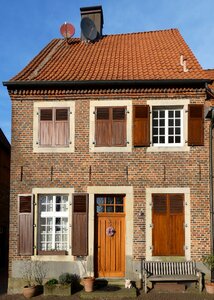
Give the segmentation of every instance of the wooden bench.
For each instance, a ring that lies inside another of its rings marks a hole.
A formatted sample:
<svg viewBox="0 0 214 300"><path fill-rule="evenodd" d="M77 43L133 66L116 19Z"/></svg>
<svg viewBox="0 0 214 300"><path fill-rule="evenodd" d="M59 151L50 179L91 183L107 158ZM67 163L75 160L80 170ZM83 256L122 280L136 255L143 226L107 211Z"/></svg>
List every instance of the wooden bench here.
<svg viewBox="0 0 214 300"><path fill-rule="evenodd" d="M180 262L171 262L149 261L143 261L142 266L142 272L144 283L144 289L145 293L147 293L149 282L151 286L151 284L157 282L170 282L174 281L179 282L190 282L190 281L199 283L199 291L202 292L202 274L196 267L196 263L192 261Z"/></svg>

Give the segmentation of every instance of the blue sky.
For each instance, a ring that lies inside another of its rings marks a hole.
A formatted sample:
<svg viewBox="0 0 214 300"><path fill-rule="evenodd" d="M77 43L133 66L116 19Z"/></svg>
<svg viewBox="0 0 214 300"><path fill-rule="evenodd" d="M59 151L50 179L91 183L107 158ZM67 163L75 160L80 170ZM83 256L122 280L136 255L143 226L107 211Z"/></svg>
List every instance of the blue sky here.
<svg viewBox="0 0 214 300"><path fill-rule="evenodd" d="M11 139L11 102L6 89L2 84L2 81L7 81L21 70L51 39L61 37L59 31L60 25L66 21L72 23L75 27L76 31L74 37L80 37L80 7L98 5L102 5L104 14L104 26L103 33L108 34L149 31L173 28L178 28L185 40L192 50L202 66L207 69L214 68L214 29L213 6L213 0L170 0L102 0L99 1L91 0L1 0L0 19L0 126L9 140Z"/></svg>

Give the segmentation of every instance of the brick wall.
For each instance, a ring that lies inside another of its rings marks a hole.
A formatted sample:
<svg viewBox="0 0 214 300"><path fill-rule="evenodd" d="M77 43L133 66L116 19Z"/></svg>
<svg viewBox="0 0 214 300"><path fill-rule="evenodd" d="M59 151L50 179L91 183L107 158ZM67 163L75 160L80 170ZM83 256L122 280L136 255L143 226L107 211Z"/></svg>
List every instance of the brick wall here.
<svg viewBox="0 0 214 300"><path fill-rule="evenodd" d="M89 153L89 110L90 100L109 99L133 99L133 104L146 104L147 99L172 98L186 98L191 99L191 103L204 103L205 95L203 91L198 93L194 91L185 94L169 92L171 93L130 95L123 94L119 95L88 95L78 96L74 95L64 96L57 96L52 95L40 96L29 95L25 96L12 95L12 143L11 172L11 206L10 239L10 262L14 259L24 259L17 255L17 194L31 193L33 187L67 187L74 186L75 192L87 192L87 186L106 185L111 186L130 185L134 186L134 259L139 259L145 257L145 218L138 218L139 211L145 211L145 189L157 187L189 187L191 191L191 258L200 260L201 256L209 252L210 231L209 214L209 122L205 120L205 144L201 147L191 147L190 152L183 152L147 153L145 148L135 148L129 153ZM33 153L33 101L63 100L61 99L75 100L75 153ZM23 167L23 177L21 182L21 167ZM51 181L51 167L53 167L53 175ZM91 176L89 176L89 169L91 165Z"/></svg>

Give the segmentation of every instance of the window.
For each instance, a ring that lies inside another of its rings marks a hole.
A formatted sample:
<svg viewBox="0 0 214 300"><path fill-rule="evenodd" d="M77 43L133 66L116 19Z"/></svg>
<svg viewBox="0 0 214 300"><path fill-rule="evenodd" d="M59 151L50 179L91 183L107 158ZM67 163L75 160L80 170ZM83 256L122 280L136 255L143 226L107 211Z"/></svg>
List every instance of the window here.
<svg viewBox="0 0 214 300"><path fill-rule="evenodd" d="M107 147L115 146L118 147L125 147L126 145L126 107L96 107L95 111L96 115L95 134L95 146L98 147L102 146Z"/></svg>
<svg viewBox="0 0 214 300"><path fill-rule="evenodd" d="M40 122L39 127L39 144L42 148L42 146L49 147L58 147L62 146L65 147L69 145L69 109L67 108L42 108L41 110L40 108L39 118Z"/></svg>
<svg viewBox="0 0 214 300"><path fill-rule="evenodd" d="M181 108L163 108L159 107L157 108L153 108L152 113L152 142L154 146L182 146L184 142L183 139L183 109Z"/></svg>
<svg viewBox="0 0 214 300"><path fill-rule="evenodd" d="M47 251L54 250L58 251L63 250L68 251L68 195L39 195L39 251Z"/></svg>
<svg viewBox="0 0 214 300"><path fill-rule="evenodd" d="M75 151L74 143L75 129L75 101L64 101L34 101L33 124L33 152L40 153L69 153Z"/></svg>
<svg viewBox="0 0 214 300"><path fill-rule="evenodd" d="M120 195L120 194L118 195L97 195L95 196L96 200L96 212L99 213L123 213L124 211L124 205L125 195Z"/></svg>

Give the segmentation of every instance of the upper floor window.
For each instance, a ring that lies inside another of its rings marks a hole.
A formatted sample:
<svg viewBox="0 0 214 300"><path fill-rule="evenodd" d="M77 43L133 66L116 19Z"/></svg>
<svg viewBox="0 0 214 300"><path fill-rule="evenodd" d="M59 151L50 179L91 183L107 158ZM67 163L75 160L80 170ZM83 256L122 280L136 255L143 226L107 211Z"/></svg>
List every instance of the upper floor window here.
<svg viewBox="0 0 214 300"><path fill-rule="evenodd" d="M119 147L125 147L127 139L126 134L126 107L96 107L95 113L96 111L95 132L95 143L96 147L112 147L110 146Z"/></svg>
<svg viewBox="0 0 214 300"><path fill-rule="evenodd" d="M47 147L63 146L65 147L69 145L69 109L67 108L44 108L40 109L40 117L39 115L40 120L39 137L39 142L40 146L49 146Z"/></svg>
<svg viewBox="0 0 214 300"><path fill-rule="evenodd" d="M152 111L152 142L154 146L180 146L184 144L183 133L183 109L181 108L154 108Z"/></svg>
<svg viewBox="0 0 214 300"><path fill-rule="evenodd" d="M75 121L75 101L48 101L38 102L40 101L34 103L33 133L33 151L42 153L55 152L74 152Z"/></svg>

